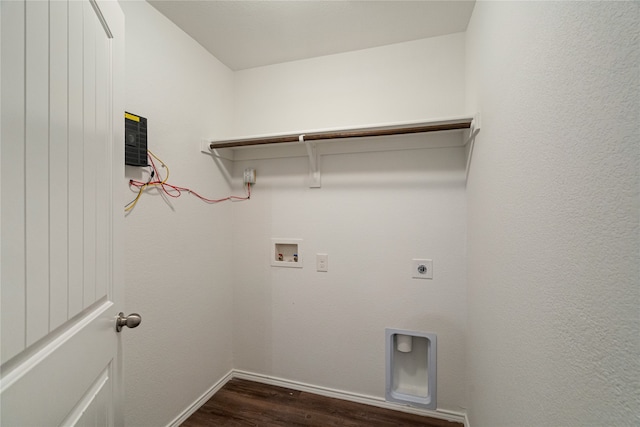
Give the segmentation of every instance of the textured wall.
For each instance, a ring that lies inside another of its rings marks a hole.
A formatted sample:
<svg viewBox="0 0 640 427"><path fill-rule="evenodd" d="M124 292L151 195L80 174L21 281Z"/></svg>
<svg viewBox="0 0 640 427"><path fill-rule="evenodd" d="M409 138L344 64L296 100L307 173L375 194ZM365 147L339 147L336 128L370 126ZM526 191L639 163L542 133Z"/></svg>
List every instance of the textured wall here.
<svg viewBox="0 0 640 427"><path fill-rule="evenodd" d="M483 126L475 147L468 185L468 286L469 316L468 351L470 416L471 426L627 426L640 424L640 352L639 197L639 4L635 2L482 2L477 2L467 34L469 108L481 110Z"/></svg>
<svg viewBox="0 0 640 427"><path fill-rule="evenodd" d="M168 205L158 196L147 196L127 219L127 307L143 314L143 329L126 334L127 414L130 425L165 425L233 367L380 397L384 392L384 327L412 328L439 333L439 407L456 410L468 406L472 426L637 425L640 411L639 383L638 156L638 3L477 3L468 33L240 72L233 74L144 2L123 2L127 23L127 110L150 118L150 147L171 166L174 180L213 195L226 195L230 188L219 168L196 148L200 137L271 132L457 115L467 111L482 111L483 128L476 145L465 202L463 150L443 149L323 156L323 189L309 189L305 184L307 167L305 158L240 161L231 169L236 185L245 166L258 169L258 180L251 203L211 206L184 197ZM303 237L307 256L304 269L274 269L267 264L270 237ZM408 262L412 257L433 257L435 277L433 283L408 279ZM329 273L315 273L314 253L329 252ZM464 260L467 230L468 274ZM465 95L465 42L468 91ZM465 378L465 347L470 377Z"/></svg>
<svg viewBox="0 0 640 427"><path fill-rule="evenodd" d="M322 155L322 189L307 187L308 159L304 157L236 162L233 176L240 177L244 167L256 167L258 176L251 203L234 205L234 359L236 368L356 393L384 397L385 377L384 331L386 327L414 329L438 334L438 407L457 411L464 407L464 343L466 318L464 149L456 148ZM242 134L424 118L462 113L464 38L458 35L244 71L237 73L237 131ZM269 246L271 237L303 238L305 259L303 269L276 268L269 266ZM433 258L434 281L411 279L411 258ZM387 151L404 140L448 141L456 136L438 135L405 136L388 141ZM317 273L315 267L315 253L329 254L329 273ZM299 91L314 92L310 98L292 102ZM334 147L357 143L327 143ZM247 132L239 131L246 122Z"/></svg>
<svg viewBox="0 0 640 427"><path fill-rule="evenodd" d="M231 335L231 307L230 232L231 208L229 204L207 205L187 195L167 202L153 191L144 196L126 219L126 311L142 313L143 321L139 329L123 331L126 375L126 422L133 426L165 426L232 368ZM231 121L232 73L218 61L145 2L121 2L126 20L126 107L128 111L148 118L149 148L172 168L170 182L191 187L205 195L220 198L229 194L229 185L210 157L202 155L199 150L199 139L208 135L225 133ZM140 178L140 169L127 167L127 178Z"/></svg>

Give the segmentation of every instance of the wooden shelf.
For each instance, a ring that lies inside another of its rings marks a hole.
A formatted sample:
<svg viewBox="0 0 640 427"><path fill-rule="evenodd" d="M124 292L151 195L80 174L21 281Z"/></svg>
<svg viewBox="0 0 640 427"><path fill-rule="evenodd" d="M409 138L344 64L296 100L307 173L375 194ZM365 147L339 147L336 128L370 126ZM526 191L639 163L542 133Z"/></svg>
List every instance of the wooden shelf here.
<svg viewBox="0 0 640 427"><path fill-rule="evenodd" d="M404 123L379 126L373 126L316 131L302 131L283 134L249 137L210 141L209 150L277 144L299 142L357 138L385 136L432 132L471 129L473 117L462 117L453 119Z"/></svg>
<svg viewBox="0 0 640 427"><path fill-rule="evenodd" d="M220 167L227 168L224 161L246 160L305 156L309 158L309 187L320 187L320 171L318 159L321 155L360 152L452 147L464 146L472 140L479 130L479 116L469 115L454 118L386 124L382 125L293 132L219 140L201 140L201 151L213 156ZM392 142L385 137L438 132L457 132L459 136L447 135L431 138L407 138L400 142L397 138ZM319 144L316 148L316 142L344 140L343 144ZM354 141L360 139L360 144Z"/></svg>

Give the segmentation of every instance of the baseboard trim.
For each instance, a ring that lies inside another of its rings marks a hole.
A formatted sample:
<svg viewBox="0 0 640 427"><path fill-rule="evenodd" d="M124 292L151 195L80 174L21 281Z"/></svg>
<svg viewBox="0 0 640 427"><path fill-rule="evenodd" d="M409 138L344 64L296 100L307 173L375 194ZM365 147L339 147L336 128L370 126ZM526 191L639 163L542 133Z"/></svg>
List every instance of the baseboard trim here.
<svg viewBox="0 0 640 427"><path fill-rule="evenodd" d="M430 417L455 422L466 423L466 414L457 412L439 409L433 410L422 409L387 401L382 398L339 390L285 379L276 377L239 370L233 370L233 378L238 378L278 386L325 396L392 410Z"/></svg>
<svg viewBox="0 0 640 427"><path fill-rule="evenodd" d="M178 427L185 421L203 405L218 391L230 380L234 377L234 372L235 371L231 370L222 378L218 381L202 395L192 404L167 425L167 427Z"/></svg>
<svg viewBox="0 0 640 427"><path fill-rule="evenodd" d="M465 427L471 427L466 413L463 413L440 409L432 410L422 409L387 401L382 398L314 385L246 371L234 369L230 371L203 394L192 404L167 425L167 427L178 427L204 404L232 378L237 378L311 393L387 409L435 418L454 422L463 423Z"/></svg>

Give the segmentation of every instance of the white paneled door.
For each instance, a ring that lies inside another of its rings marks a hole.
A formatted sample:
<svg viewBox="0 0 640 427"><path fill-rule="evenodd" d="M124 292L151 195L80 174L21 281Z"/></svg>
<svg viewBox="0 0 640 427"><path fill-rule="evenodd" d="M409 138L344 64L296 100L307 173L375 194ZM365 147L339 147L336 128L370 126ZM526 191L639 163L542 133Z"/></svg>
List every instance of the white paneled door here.
<svg viewBox="0 0 640 427"><path fill-rule="evenodd" d="M120 339L115 327L116 316L122 309L121 229L123 218L122 199L116 196L123 177L123 126L124 18L116 0L2 0L0 4L1 64L0 229L1 233L0 344L0 422L1 426L122 425L121 409L122 381L120 362Z"/></svg>

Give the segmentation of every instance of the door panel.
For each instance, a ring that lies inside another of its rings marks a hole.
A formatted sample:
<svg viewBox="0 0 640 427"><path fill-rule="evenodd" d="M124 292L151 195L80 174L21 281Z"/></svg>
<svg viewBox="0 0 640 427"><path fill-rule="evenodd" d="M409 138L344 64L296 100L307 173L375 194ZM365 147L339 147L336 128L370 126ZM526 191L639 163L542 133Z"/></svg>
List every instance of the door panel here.
<svg viewBox="0 0 640 427"><path fill-rule="evenodd" d="M103 426L111 424L109 418L109 411L111 395L109 389L112 385L111 372L111 365L101 373L84 397L71 412L65 421L61 425L71 425L79 427L88 426Z"/></svg>
<svg viewBox="0 0 640 427"><path fill-rule="evenodd" d="M83 136L84 129L83 120L78 119L83 117L83 12L84 2L76 1L67 2L68 10L68 81L68 112L70 120L68 126L68 228L68 259L69 265L82 265L83 259L83 225L84 165ZM82 269L69 269L68 294L68 318L81 311L84 306L84 287L83 283L84 273Z"/></svg>
<svg viewBox="0 0 640 427"><path fill-rule="evenodd" d="M84 69L83 78L83 103L84 107L83 122L83 152L84 156L83 169L84 173L83 180L83 217L84 223L83 238L83 264L84 268L83 283L83 307L90 305L95 299L96 257L95 249L96 245L96 204L92 203L96 190L96 175L93 169L93 160L97 157L96 152L97 139L95 131L96 115L96 103L95 90L97 86L96 77L96 57L98 53L95 51L96 37L95 24L91 21L95 17L90 7L84 2L84 23L88 22L94 25L84 25L83 46Z"/></svg>
<svg viewBox="0 0 640 427"><path fill-rule="evenodd" d="M1 81L1 145L0 149L1 193L1 251L2 261L0 269L2 287L0 291L0 325L1 329L0 362L4 363L25 348L26 332L26 302L25 241L24 237L25 223L25 148L23 143L25 136L25 102L24 85L25 42L24 37L15 37L14 34L23 34L25 25L25 8L21 2L0 2L1 31L0 46L2 58ZM4 58L12 58L9 64Z"/></svg>
<svg viewBox="0 0 640 427"><path fill-rule="evenodd" d="M3 377L2 406L2 415L1 422L3 426L59 426L67 418L72 418L73 410L94 391L92 385L105 369L109 369L114 360L113 348L117 347L117 339L111 314L114 309L112 302L104 302L87 317L78 322L71 328L48 345L45 352L39 352L18 369Z"/></svg>
<svg viewBox="0 0 640 427"><path fill-rule="evenodd" d="M49 333L49 246L48 241L49 229L48 216L49 206L48 177L49 169L48 158L49 154L48 121L49 106L48 99L48 59L49 55L48 44L49 29L48 3L40 1L27 1L25 7L26 37L25 92L26 96L25 111L25 177L13 177L13 180L25 179L26 222L25 226L26 260L26 346L30 345Z"/></svg>
<svg viewBox="0 0 640 427"><path fill-rule="evenodd" d="M50 199L49 220L51 237L49 241L50 267L50 300L49 327L53 330L68 320L68 296L67 292L69 267L68 256L68 229L69 195L67 190L68 184L68 123L68 82L67 77L68 63L67 4L63 2L54 2L49 5L50 23L50 51L57 53L49 57L50 76L49 99L49 143L52 148L49 157L49 194L56 194L55 198Z"/></svg>
<svg viewBox="0 0 640 427"><path fill-rule="evenodd" d="M122 91L124 18L116 1L28 0L0 2L2 71L1 76L1 203L0 230L2 235L0 300L1 308L0 424L4 426L47 425L120 425L122 421L119 411L121 396L120 341L115 329L115 315L122 310L121 291L122 273L120 261L122 201L115 193L123 178L123 117Z"/></svg>

